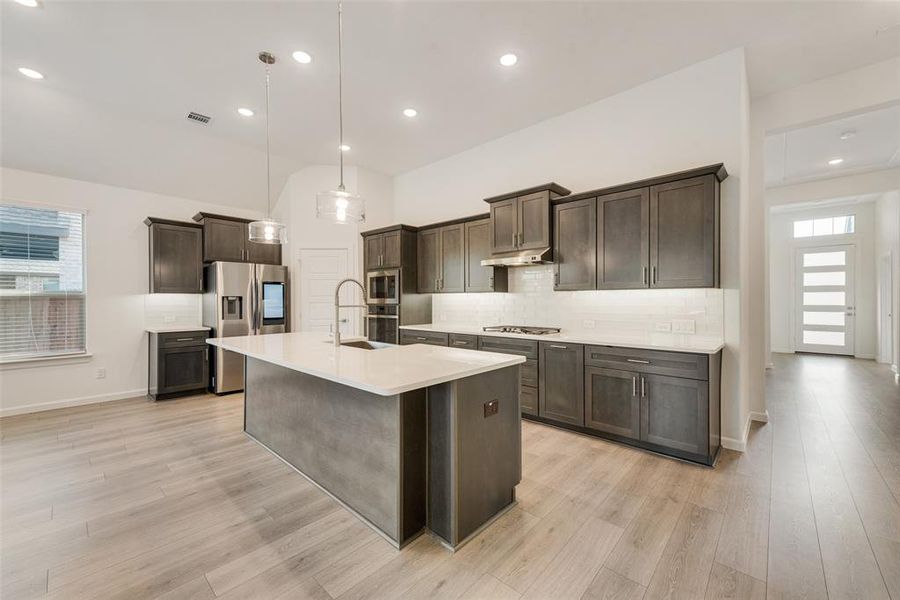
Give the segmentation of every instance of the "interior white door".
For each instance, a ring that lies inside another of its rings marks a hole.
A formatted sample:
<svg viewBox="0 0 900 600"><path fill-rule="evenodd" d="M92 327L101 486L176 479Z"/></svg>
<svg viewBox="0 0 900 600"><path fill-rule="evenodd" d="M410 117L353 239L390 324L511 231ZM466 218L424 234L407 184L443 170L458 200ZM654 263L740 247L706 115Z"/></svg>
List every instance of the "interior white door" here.
<svg viewBox="0 0 900 600"><path fill-rule="evenodd" d="M796 280L795 309L795 349L799 351L846 355L854 355L855 288L854 281L854 245L849 245L798 248L796 252L796 266L794 272Z"/></svg>
<svg viewBox="0 0 900 600"><path fill-rule="evenodd" d="M878 295L878 332L879 350L878 361L882 363L891 363L893 356L893 333L894 329L892 312L893 306L893 292L892 259L891 253L880 257L878 273L879 282Z"/></svg>
<svg viewBox="0 0 900 600"><path fill-rule="evenodd" d="M316 331L331 332L334 318L334 293L337 283L350 276L349 265L349 251L345 247L336 249L301 249L299 265L300 331ZM342 334L350 334L357 331L360 320L359 309L342 309L340 329ZM358 290L346 284L342 290L341 304L358 304Z"/></svg>

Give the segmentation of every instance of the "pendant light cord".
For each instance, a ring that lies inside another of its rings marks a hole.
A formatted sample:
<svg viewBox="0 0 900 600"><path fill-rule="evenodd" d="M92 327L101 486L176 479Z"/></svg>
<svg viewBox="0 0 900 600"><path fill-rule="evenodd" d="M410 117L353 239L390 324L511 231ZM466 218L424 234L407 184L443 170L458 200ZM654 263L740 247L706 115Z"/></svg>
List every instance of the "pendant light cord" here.
<svg viewBox="0 0 900 600"><path fill-rule="evenodd" d="M266 67L266 166L267 200L267 206L266 219L270 221L271 187L270 162L270 143L269 139L270 135L269 128L270 96L270 66L267 62Z"/></svg>
<svg viewBox="0 0 900 600"><path fill-rule="evenodd" d="M342 60L342 1L339 0L338 7L338 37L339 45L338 49L339 59L339 140L340 178L339 191L345 191L344 180L344 173L343 154L344 150L343 139L343 117L342 94L343 65Z"/></svg>

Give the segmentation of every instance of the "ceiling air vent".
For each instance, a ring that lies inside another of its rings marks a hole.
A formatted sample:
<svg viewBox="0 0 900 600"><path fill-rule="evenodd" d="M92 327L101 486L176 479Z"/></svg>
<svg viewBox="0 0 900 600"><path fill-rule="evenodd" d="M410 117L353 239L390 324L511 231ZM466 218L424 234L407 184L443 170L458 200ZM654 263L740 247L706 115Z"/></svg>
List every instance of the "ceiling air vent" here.
<svg viewBox="0 0 900 600"><path fill-rule="evenodd" d="M189 112L186 118L189 120L202 124L206 125L211 121L211 117L199 113L193 112Z"/></svg>

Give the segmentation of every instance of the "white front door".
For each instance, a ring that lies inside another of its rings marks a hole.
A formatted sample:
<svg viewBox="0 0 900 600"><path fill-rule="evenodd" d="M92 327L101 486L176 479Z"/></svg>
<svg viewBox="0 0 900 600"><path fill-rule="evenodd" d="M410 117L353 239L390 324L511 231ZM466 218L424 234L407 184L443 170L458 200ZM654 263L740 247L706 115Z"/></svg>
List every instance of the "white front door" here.
<svg viewBox="0 0 900 600"><path fill-rule="evenodd" d="M849 245L798 248L796 252L795 339L795 349L799 351L848 355L854 355L854 322L855 318L854 283L854 246Z"/></svg>
<svg viewBox="0 0 900 600"><path fill-rule="evenodd" d="M300 324L299 331L331 331L334 318L334 293L337 283L350 276L349 268L348 249L337 249L301 249L299 269ZM356 331L360 317L358 313L361 309L343 309L341 316L341 334L349 334ZM359 303L354 291L350 285L346 285L342 290L341 304L355 304Z"/></svg>

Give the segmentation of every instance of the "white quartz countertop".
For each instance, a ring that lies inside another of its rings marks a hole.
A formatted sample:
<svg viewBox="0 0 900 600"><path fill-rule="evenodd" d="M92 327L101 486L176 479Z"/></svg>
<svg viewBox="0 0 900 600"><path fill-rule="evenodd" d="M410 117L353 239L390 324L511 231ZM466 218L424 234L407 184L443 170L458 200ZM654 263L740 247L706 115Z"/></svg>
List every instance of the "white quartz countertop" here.
<svg viewBox="0 0 900 600"><path fill-rule="evenodd" d="M526 358L513 355L489 353L472 350L417 344L370 350L345 346L336 349L329 334L316 332L296 332L292 333L218 338L209 338L207 343L257 359L379 395L389 396L486 372L523 363ZM358 337L343 337L344 342L364 340Z"/></svg>
<svg viewBox="0 0 900 600"><path fill-rule="evenodd" d="M400 326L400 329L437 332L524 339L553 342L565 342L590 345L603 345L643 349L706 354L714 354L724 348L724 341L720 339L684 334L661 333L656 335L642 336L613 335L591 330L571 331L565 330L558 334L531 335L483 331L481 327L462 325L423 324L417 325Z"/></svg>
<svg viewBox="0 0 900 600"><path fill-rule="evenodd" d="M149 326L145 327L145 331L151 333L187 332L205 331L209 331L210 327L200 326L167 326L153 327Z"/></svg>

